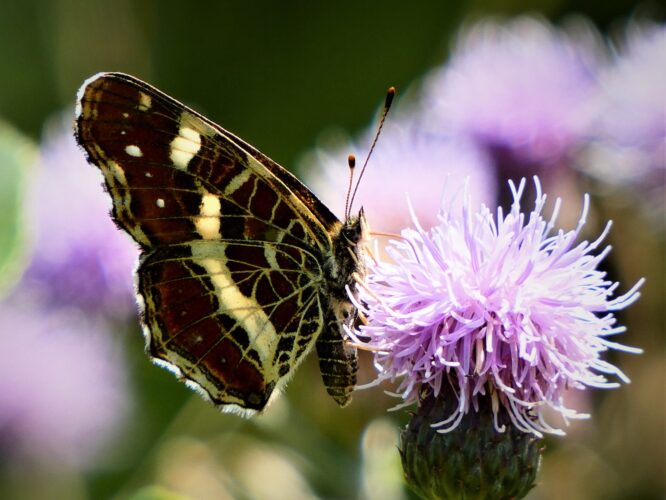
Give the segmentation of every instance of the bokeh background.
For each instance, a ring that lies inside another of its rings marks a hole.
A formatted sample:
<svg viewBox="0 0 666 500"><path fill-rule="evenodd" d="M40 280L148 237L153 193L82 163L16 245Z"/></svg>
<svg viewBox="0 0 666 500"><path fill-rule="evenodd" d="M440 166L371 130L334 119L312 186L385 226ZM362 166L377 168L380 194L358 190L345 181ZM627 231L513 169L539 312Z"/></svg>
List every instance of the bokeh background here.
<svg viewBox="0 0 666 500"><path fill-rule="evenodd" d="M544 0L533 2L498 0L338 2L118 1L3 1L0 18L0 284L0 499L194 498L291 499L322 498L411 499L402 479L397 446L398 429L406 423L406 411L386 412L397 402L377 388L357 393L351 406L340 410L324 392L314 355L303 364L283 395L262 416L248 420L218 412L145 357L131 290L136 249L107 219L108 201L101 193L101 176L84 162L71 139L75 94L84 79L99 71L125 71L150 82L207 115L309 181L330 204L343 201L348 147L362 157L386 87L394 84L399 90L398 118L429 107L426 81L448 62L456 35L477 21L492 18L501 23L527 14L562 31L578 25L579 42L604 47L598 57L611 67L632 29L664 29L664 7L657 2ZM664 100L651 106L663 120L656 122L657 165L646 174L611 179L579 168L597 148L576 155L575 167L542 171L530 160L515 171L484 171L488 203L503 202L506 178L541 173L546 190L569 201L573 215L564 213L564 224L574 225L583 191L592 193L591 236L598 234L608 218L615 222L609 241L614 249L604 265L623 293L641 277L647 277L640 301L618 315L629 331L619 341L645 349L641 357L612 352L610 357L633 381L617 390L582 394L574 406L592 413L592 419L573 423L566 438L549 438L533 499L663 498L666 493L666 364L664 330L664 190ZM627 94L646 95L653 86L630 68ZM366 189L379 199L391 188L367 178ZM391 149L391 131L378 142L377 169L381 173L382 148ZM448 162L431 166L421 152L412 154L434 172L447 172ZM655 77L666 72L663 47L652 68ZM374 377L369 359L363 357L362 381ZM457 169L456 155L443 155ZM372 227L385 229L380 216ZM428 196L439 201L439 188Z"/></svg>

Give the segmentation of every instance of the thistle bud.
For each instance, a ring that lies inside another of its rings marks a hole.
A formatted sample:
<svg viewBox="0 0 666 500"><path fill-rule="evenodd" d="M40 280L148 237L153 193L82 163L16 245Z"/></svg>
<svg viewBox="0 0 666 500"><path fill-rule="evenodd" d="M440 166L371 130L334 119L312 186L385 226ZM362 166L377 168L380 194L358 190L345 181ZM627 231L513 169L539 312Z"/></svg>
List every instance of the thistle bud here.
<svg viewBox="0 0 666 500"><path fill-rule="evenodd" d="M543 449L542 440L511 425L505 413L497 417L505 422L497 422L504 432L498 432L493 416L491 397L479 398L479 409L465 414L457 427L446 433L438 432L437 425L455 413L457 405L454 394L450 393L445 397L443 392L436 398L430 393L421 399L416 412L400 434L400 450L403 469L407 483L420 496L427 499L458 498L473 499L511 499L524 497L534 485Z"/></svg>

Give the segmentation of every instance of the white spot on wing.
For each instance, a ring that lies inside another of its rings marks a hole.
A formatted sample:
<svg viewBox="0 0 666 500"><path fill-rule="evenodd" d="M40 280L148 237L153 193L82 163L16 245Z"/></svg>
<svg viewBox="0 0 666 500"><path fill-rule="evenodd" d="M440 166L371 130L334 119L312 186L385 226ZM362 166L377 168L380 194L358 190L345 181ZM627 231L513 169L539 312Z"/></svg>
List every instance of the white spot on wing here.
<svg viewBox="0 0 666 500"><path fill-rule="evenodd" d="M205 193L202 197L200 212L202 216L214 216L219 217L220 213L221 207L220 199L216 196L209 193Z"/></svg>
<svg viewBox="0 0 666 500"><path fill-rule="evenodd" d="M149 95L144 93L145 92L140 92L140 100L138 108L141 111L147 111L152 105L152 99Z"/></svg>
<svg viewBox="0 0 666 500"><path fill-rule="evenodd" d="M200 215L194 219L195 228L203 239L221 239L220 226L221 205L220 200L217 196L207 192L203 194L200 206Z"/></svg>
<svg viewBox="0 0 666 500"><path fill-rule="evenodd" d="M182 169L187 169L188 164L201 148L201 135L194 130L186 126L182 126L179 130L179 135L174 138L170 145L170 158L176 167Z"/></svg>
<svg viewBox="0 0 666 500"><path fill-rule="evenodd" d="M159 197L156 201L156 206L159 208L163 208L165 207L165 203L164 199L160 198Z"/></svg>
<svg viewBox="0 0 666 500"><path fill-rule="evenodd" d="M125 152L129 155L135 157L141 157L144 155L143 154L141 150L138 146L134 145L129 145L125 147Z"/></svg>

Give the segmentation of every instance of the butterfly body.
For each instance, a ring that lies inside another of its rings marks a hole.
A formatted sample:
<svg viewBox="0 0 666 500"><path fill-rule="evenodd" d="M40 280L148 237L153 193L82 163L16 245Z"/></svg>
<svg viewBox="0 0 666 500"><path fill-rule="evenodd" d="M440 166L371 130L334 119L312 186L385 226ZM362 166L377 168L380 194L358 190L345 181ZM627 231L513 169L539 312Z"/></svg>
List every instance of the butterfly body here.
<svg viewBox="0 0 666 500"><path fill-rule="evenodd" d="M347 293L355 288L354 273L363 275L362 250L366 229L363 212L341 223L295 176L234 135L142 81L120 73L100 73L86 81L79 92L75 133L90 162L101 169L113 203L112 218L140 245L141 253L137 275L137 292L148 354L159 364L164 365L222 409L261 411L306 355L316 345L324 382L330 395L342 406L348 402L356 380L356 352L345 341L343 326L356 318Z"/></svg>

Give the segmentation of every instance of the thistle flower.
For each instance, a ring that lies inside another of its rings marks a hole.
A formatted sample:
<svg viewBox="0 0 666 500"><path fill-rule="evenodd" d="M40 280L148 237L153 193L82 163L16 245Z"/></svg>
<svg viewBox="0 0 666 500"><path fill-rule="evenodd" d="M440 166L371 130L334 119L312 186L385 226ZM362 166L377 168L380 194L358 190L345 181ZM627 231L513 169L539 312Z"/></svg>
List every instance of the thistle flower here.
<svg viewBox="0 0 666 500"><path fill-rule="evenodd" d="M410 110L398 110L393 111L385 125L369 166L359 187L356 199L363 207L372 227L384 231L399 231L408 224L411 218L405 202L408 196L413 202L414 210L424 225L428 227L437 222L435 215L439 209L442 194L432 187L432 179L447 179L450 186L462 188L465 178L469 178L469 189L476 198L490 203L495 201L494 175L487 155L472 142L462 139L447 138L424 131L420 125L421 116ZM353 151L361 154L368 151L375 132L375 126L353 145L350 141L341 141L342 145L331 148L320 148L304 159L302 171L307 182L322 200L338 214L344 211L344 194L347 189L348 176L344 174L348 154Z"/></svg>
<svg viewBox="0 0 666 500"><path fill-rule="evenodd" d="M122 354L113 342L112 323L125 318L135 310L131 272L136 256L134 245L115 228L108 215L109 205L96 170L87 165L75 144L68 119L67 126L50 130L41 149L41 165L32 178L24 200L32 238L32 246L26 271L16 286L0 304L0 351L4 355L0 370L0 441L3 453L39 461L61 461L76 467L90 466L125 421L130 403Z"/></svg>
<svg viewBox="0 0 666 500"><path fill-rule="evenodd" d="M593 126L597 137L615 143L618 147L635 148L645 151L646 161L643 165L632 164L633 175L640 174L645 167L665 169L664 142L666 138L666 101L663 90L666 86L666 75L663 69L666 64L666 26L646 26L634 27L627 32L625 45L618 51L615 63L601 73L597 96L596 121Z"/></svg>
<svg viewBox="0 0 666 500"><path fill-rule="evenodd" d="M666 190L666 99L664 95L666 84L666 25L633 26L626 33L625 42L617 52L614 63L600 74L598 88L591 105L591 132L596 140L587 149L586 159L580 163L587 172L610 184L635 187L642 201L653 201L663 225L663 201Z"/></svg>
<svg viewBox="0 0 666 500"><path fill-rule="evenodd" d="M123 359L111 340L112 336L99 321L89 321L71 311L40 310L37 315L31 305L14 301L0 303L0 351L3 355L0 372L0 452L5 459L9 456L27 458L39 461L63 461L72 466L90 466L105 446L109 445L127 416L130 403Z"/></svg>
<svg viewBox="0 0 666 500"><path fill-rule="evenodd" d="M137 249L128 237L116 228L109 216L110 206L108 196L103 191L101 174L86 163L83 155L76 145L68 119L67 125L49 129L41 149L41 164L31 180L25 200L33 243L28 267L18 291L38 298L44 305L77 307L85 311L103 313L113 317L126 317L135 311L132 271L137 257Z"/></svg>
<svg viewBox="0 0 666 500"><path fill-rule="evenodd" d="M537 18L523 17L504 22L486 21L478 23L461 32L447 64L434 71L426 81L422 99L428 109L426 115L434 134L443 130L470 138L493 154L495 167L500 169L500 178L508 178L533 173L535 168L553 167L567 163L573 151L586 136L583 109L595 87L595 77L600 60L596 32L590 27L581 23L572 30L560 30Z"/></svg>
<svg viewBox="0 0 666 500"><path fill-rule="evenodd" d="M467 414L478 410L481 399L490 398L497 433L505 429L498 416L505 415L518 430L540 437L545 433L564 434L545 420L548 408L568 419L588 417L566 407L562 398L568 389L584 390L589 387L611 388L630 381L620 369L601 359L603 352L613 349L637 354L640 350L617 344L608 338L625 330L617 325L613 313L637 300L642 280L625 294L612 298L620 284L607 281L604 272L596 268L610 250L608 246L595 255L610 228L610 222L596 241L575 243L587 218L588 197L575 230L552 232L561 203L557 200L550 221L542 216L546 200L535 177L537 197L531 214L521 213L520 202L525 186L524 179L517 188L510 182L514 202L508 214L499 209L495 217L485 205L474 214L467 194L461 212L442 211L439 225L426 232L415 219L415 229L404 229L401 240L391 241L385 250L393 262L368 261L368 275L356 301L369 323L350 334L375 352L378 381L401 378L397 392L407 405L419 402L423 394L441 395L455 402L450 413L435 424L441 434L453 431Z"/></svg>

